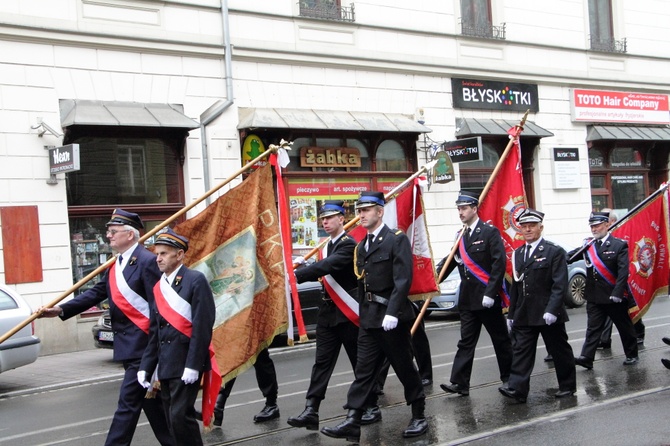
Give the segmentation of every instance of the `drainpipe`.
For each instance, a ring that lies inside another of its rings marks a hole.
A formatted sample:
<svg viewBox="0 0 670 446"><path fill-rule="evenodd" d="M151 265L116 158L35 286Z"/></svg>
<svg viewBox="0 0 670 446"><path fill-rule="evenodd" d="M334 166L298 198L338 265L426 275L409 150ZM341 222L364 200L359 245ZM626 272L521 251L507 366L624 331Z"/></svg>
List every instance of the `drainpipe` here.
<svg viewBox="0 0 670 446"><path fill-rule="evenodd" d="M209 158L206 126L221 115L223 112L233 104L232 58L231 51L231 46L229 28L229 16L227 0L221 0L222 29L223 33L224 58L226 87L226 99L218 101L206 110L200 116L201 143L203 162L203 171L205 191L209 191L211 187L210 183L209 168ZM206 205L211 204L211 196L206 198Z"/></svg>

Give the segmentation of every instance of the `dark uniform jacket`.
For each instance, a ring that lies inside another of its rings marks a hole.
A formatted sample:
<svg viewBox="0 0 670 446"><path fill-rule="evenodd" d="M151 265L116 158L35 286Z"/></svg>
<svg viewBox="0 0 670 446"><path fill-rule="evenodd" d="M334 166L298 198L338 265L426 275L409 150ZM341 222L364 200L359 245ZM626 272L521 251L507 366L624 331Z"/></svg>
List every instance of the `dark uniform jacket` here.
<svg viewBox="0 0 670 446"><path fill-rule="evenodd" d="M482 299L484 295L495 300L494 307L501 308L501 300L498 294L502 286L505 274L507 259L503 242L498 229L480 219L469 237L469 241L465 242L466 251L470 258L490 275L487 285L485 285L467 269L463 263L458 264L461 281L459 295L459 309L472 311L483 310ZM453 270L457 263L453 259L446 270L445 278ZM439 272L443 262L438 265ZM456 254L460 256L460 250Z"/></svg>
<svg viewBox="0 0 670 446"><path fill-rule="evenodd" d="M515 326L536 326L547 325L543 318L544 313L550 313L557 317L557 322L565 322L569 320L564 304L564 300L568 289L568 278L566 252L559 246L542 238L528 261L524 262L525 245L518 248L514 252L517 275L523 274L523 279L518 282L514 280L511 289L510 303L508 319L513 320Z"/></svg>
<svg viewBox="0 0 670 446"><path fill-rule="evenodd" d="M190 338L171 325L158 311L155 302L151 307L151 324L148 344L143 356L140 369L146 371L148 376L152 374L158 363L158 379L172 379L181 377L185 367L202 372L210 369L209 349L215 317L215 305L211 289L205 276L198 271L192 270L182 265L178 271L172 284L172 288L185 300L191 304L192 334Z"/></svg>
<svg viewBox="0 0 670 446"><path fill-rule="evenodd" d="M372 244L366 252L365 245L365 238L357 247L356 270L362 275L359 281L360 325L362 329L380 328L385 315L397 317L399 321L414 321L414 315L408 295L412 280L413 266L413 259L409 239L401 230L391 230L385 224ZM388 304L380 303L369 299L367 292L388 300Z"/></svg>
<svg viewBox="0 0 670 446"><path fill-rule="evenodd" d="M354 273L353 265L354 251L356 244L355 240L346 234L338 239L331 248L327 257L310 265L301 267L295 270L295 275L298 283L317 280L323 276L330 274L343 289L349 292L352 296L357 296L357 279ZM317 319L317 324L324 326L334 326L341 323L350 321L339 309L334 303L325 301L320 307ZM330 299L330 296L324 295L324 299Z"/></svg>
<svg viewBox="0 0 670 446"><path fill-rule="evenodd" d="M122 361L141 358L148 341L148 335L134 324L112 301L108 281L109 269L95 286L60 306L63 311L62 319L65 320L90 308L109 298L110 313L112 329L114 334L114 349L113 360ZM156 262L156 256L139 244L129 259L124 259L124 262L128 262L123 269L123 275L130 288L148 301L151 306L153 302L153 287L161 275Z"/></svg>
<svg viewBox="0 0 670 446"><path fill-rule="evenodd" d="M628 246L627 242L623 240L610 235L600 247L596 241L595 246L599 257L607 268L616 277L616 281L614 285L610 285L597 271L590 262L588 255L585 252L584 257L591 266L587 267L587 278L585 292L585 299L589 302L599 304L608 304L615 303L609 298L612 296L623 298L628 296L627 289L628 274L629 270ZM567 255L569 259L579 248L572 251Z"/></svg>

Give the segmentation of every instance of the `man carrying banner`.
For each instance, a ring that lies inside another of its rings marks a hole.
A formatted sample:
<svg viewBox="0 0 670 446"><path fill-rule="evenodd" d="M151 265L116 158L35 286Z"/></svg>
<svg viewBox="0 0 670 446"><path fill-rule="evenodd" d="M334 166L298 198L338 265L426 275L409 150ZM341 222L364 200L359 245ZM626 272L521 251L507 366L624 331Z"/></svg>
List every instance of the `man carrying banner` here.
<svg viewBox="0 0 670 446"><path fill-rule="evenodd" d="M412 419L403 433L403 437L416 437L426 433L429 427L425 417L425 396L420 377L412 361L411 328L414 316L408 296L412 279L412 252L409 240L402 231L393 231L383 223L385 199L381 192L362 192L356 206L362 226L367 230L367 236L356 248L354 262L358 283L360 310L360 324L358 340L358 352L355 373L355 380L348 391L346 407L348 411L346 420L335 427L325 427L320 430L327 436L359 442L362 415L374 387L379 370L386 355L404 387L406 403L412 406Z"/></svg>
<svg viewBox="0 0 670 446"><path fill-rule="evenodd" d="M354 370L356 364L359 315L359 303L352 295L357 295L357 279L354 273L353 262L356 241L344 232L344 202L335 200L326 200L319 213L323 228L330 235L330 240L322 252L322 260L307 266L296 268L295 275L298 283L320 279L323 286L323 302L319 309L316 332L316 353L304 411L296 417L290 417L287 421L289 425L296 427L304 427L309 430L317 430L319 421L319 406L325 395L329 381L337 361L341 347L343 346ZM377 407L373 420L377 421L381 420L381 414ZM298 258L295 263L302 264L305 260Z"/></svg>
<svg viewBox="0 0 670 446"><path fill-rule="evenodd" d="M555 394L556 398L570 397L576 392L576 375L573 352L568 340L565 323L569 319L564 304L564 298L568 290L568 275L565 251L559 246L542 238L544 213L528 208L517 217L526 244L514 251L512 259L514 281L511 288L508 322L514 342L512 367L508 384L498 388L502 394L521 403L525 403L529 392L530 379L535 362L538 338L541 334L549 354L553 357L559 388Z"/></svg>
<svg viewBox="0 0 670 446"><path fill-rule="evenodd" d="M145 398L146 391L136 380L142 355L148 342L149 324L149 307L153 302L153 288L160 276L155 256L138 243L140 236L139 230L144 228L139 215L116 208L110 220L106 225L110 247L119 255L116 261L96 285L63 305L47 308L40 308L36 311L42 317L59 317L65 320L78 314L107 299L109 300L112 329L115 334L114 345L114 360L123 362L125 373L121 386L117 409L114 415L105 444L109 446L130 445L142 410L144 410L156 437L161 445L176 445L170 433L161 400L156 398L150 399Z"/></svg>
<svg viewBox="0 0 670 446"><path fill-rule="evenodd" d="M214 298L207 279L201 272L189 269L183 265L184 254L188 249L188 240L168 228L157 236L155 246L158 267L163 274L154 287L154 303L150 308L151 312L149 341L143 356L137 376L138 383L147 389L151 388L150 380L155 371L161 387L161 395L168 417L170 431L179 445L203 446L203 443L193 407L198 395L202 373L211 370L209 350L215 315Z"/></svg>
<svg viewBox="0 0 670 446"><path fill-rule="evenodd" d="M483 325L491 337L497 359L501 382L506 383L509 377L512 360L512 347L505 318L502 312L500 293L504 280L507 259L502 239L497 228L480 220L478 214L479 202L474 193L461 191L456 202L460 219L464 225L465 234L460 238L458 255L447 267L446 278L457 264L461 278L459 304L459 310L461 322L461 336L451 372L450 384L441 384L440 387L446 392L469 396L470 380L477 342ZM447 258L438 264L439 271Z"/></svg>
<svg viewBox="0 0 670 446"><path fill-rule="evenodd" d="M584 253L584 258L587 268L587 278L585 292L587 303L587 328L585 340L580 356L575 359L576 364L588 369L593 369L593 360L608 316L618 329L626 356L624 366L638 363L638 345L634 327L628 312L629 305L628 280L629 268L628 243L609 234L609 212L592 212L588 221L594 238L585 240L590 246ZM568 254L569 259L581 248L577 248Z"/></svg>

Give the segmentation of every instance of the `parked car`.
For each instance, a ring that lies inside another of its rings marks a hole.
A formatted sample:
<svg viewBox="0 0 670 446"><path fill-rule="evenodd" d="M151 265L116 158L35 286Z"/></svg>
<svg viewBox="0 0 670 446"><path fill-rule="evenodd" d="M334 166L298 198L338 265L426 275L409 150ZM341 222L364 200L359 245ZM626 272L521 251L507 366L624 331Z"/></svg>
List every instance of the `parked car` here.
<svg viewBox="0 0 670 446"><path fill-rule="evenodd" d="M313 282L307 282L297 285L299 297L301 303L303 320L309 338L315 338L317 316L319 305L322 299L322 287L320 282L317 281ZM114 334L112 330L109 310L106 310L99 318L97 322L92 328L92 334L96 348L113 348ZM272 346L286 345L286 335L278 335ZM299 337L294 314L294 340L298 340Z"/></svg>
<svg viewBox="0 0 670 446"><path fill-rule="evenodd" d="M459 289L461 280L458 270L454 269L440 285L440 294L432 299L425 314L428 315L434 312L442 314L458 314ZM565 302L569 308L574 308L582 306L585 302L584 293L586 282L586 267L583 259L572 264L568 265L568 280L569 292ZM573 248L563 244L561 245L567 252Z"/></svg>
<svg viewBox="0 0 670 446"><path fill-rule="evenodd" d="M0 373L26 365L35 362L40 352L40 339L34 335L34 323L31 323L20 330L0 345ZM0 285L0 333L5 334L22 322L31 316L32 312L31 308L19 294L4 285Z"/></svg>

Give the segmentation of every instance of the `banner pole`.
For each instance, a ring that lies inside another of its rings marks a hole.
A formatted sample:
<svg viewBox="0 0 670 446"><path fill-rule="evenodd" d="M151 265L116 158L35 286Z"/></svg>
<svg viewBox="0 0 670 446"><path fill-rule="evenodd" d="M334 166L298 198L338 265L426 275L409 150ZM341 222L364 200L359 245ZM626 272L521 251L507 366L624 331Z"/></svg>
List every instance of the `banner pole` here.
<svg viewBox="0 0 670 446"><path fill-rule="evenodd" d="M610 233L632 216L661 194L668 189L669 185L668 183L663 183L660 188L639 203L624 216L618 220L608 228L608 232ZM595 242L595 238L594 238L584 245L568 259L568 263L574 262L581 255Z"/></svg>
<svg viewBox="0 0 670 446"><path fill-rule="evenodd" d="M290 144L282 139L279 145L271 144L267 150L241 168L228 178L212 188L199 198L190 204L180 210L148 232L138 240L138 243L142 243L150 237L193 208L227 184L246 171L252 168L253 165L271 153L277 152L281 148L287 149ZM68 296L102 272L110 267L117 260L115 255L61 294L45 305L43 308L50 308L56 305ZM34 312L33 314L0 337L0 344L1 344L40 316L41 312Z"/></svg>
<svg viewBox="0 0 670 446"><path fill-rule="evenodd" d="M509 141L479 197L480 206L488 193L512 147L522 132L529 113L528 109L524 114L519 124L514 127L514 131ZM453 259L457 250L464 231L461 230L450 252L439 273L437 282L439 288L439 285L443 279L449 264ZM424 302L411 330L413 336L424 317L432 298L428 297Z"/></svg>
<svg viewBox="0 0 670 446"><path fill-rule="evenodd" d="M429 172L434 167L438 160L435 160L423 166L416 172L386 194L385 199L386 201L390 200L393 196L406 187L409 183L423 174ZM303 258L305 259L309 258L318 253L328 241L328 238L326 238L308 252ZM346 231L357 224L358 224L360 218L357 214L353 219L344 225L343 229ZM300 265L294 263L293 268L295 268Z"/></svg>

